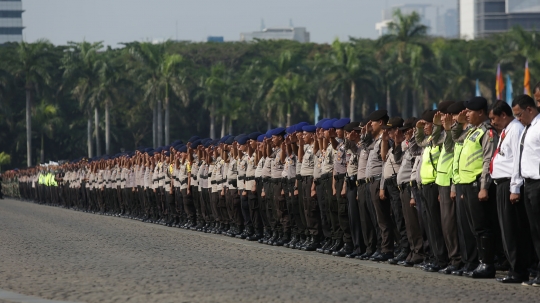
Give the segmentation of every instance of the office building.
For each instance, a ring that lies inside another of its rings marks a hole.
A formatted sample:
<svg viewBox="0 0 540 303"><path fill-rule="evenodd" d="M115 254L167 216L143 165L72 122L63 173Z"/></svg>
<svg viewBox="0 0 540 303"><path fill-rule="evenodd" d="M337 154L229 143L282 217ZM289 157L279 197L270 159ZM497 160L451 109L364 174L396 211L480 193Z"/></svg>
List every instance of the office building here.
<svg viewBox="0 0 540 303"><path fill-rule="evenodd" d="M526 30L540 30L540 0L459 0L458 4L459 18L459 36L464 39L468 39L483 38L493 34L505 32L515 26L520 26Z"/></svg>
<svg viewBox="0 0 540 303"><path fill-rule="evenodd" d="M310 34L305 27L283 27L281 28L264 28L263 30L254 32L240 34L240 41L244 41L249 42L257 39L264 40L290 40L297 41L301 43L306 43L310 42Z"/></svg>
<svg viewBox="0 0 540 303"><path fill-rule="evenodd" d="M22 24L22 13L23 13L21 0L0 0L0 44L8 42L22 42L22 32L24 28Z"/></svg>

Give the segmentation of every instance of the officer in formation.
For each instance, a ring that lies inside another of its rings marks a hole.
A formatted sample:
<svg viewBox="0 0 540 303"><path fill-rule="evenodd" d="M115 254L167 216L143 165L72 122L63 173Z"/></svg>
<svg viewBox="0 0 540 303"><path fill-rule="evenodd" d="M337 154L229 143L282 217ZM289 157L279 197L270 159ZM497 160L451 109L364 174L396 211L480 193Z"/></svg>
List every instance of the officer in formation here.
<svg viewBox="0 0 540 303"><path fill-rule="evenodd" d="M507 270L508 274L496 281L539 286L540 231L539 218L540 174L540 116L534 99L523 94L515 99L511 108L506 102L496 101L490 109L486 99L478 96L464 102L441 102L436 110L425 110L419 118L389 117L386 110L376 110L364 121L356 122L345 119L324 119L313 125L304 122L284 128L216 139L192 137L184 144L181 140L160 148L140 148L133 152L8 172L3 174L3 190L8 196L95 213L124 217L202 232L225 235L271 245L344 257L418 268L428 272L477 278L495 278L496 270Z"/></svg>

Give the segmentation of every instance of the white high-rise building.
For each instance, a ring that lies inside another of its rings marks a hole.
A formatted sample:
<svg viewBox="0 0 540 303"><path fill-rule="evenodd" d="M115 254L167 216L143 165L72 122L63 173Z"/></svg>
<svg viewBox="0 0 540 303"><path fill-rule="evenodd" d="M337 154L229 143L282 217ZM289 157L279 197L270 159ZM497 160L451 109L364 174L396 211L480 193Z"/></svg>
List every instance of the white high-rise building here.
<svg viewBox="0 0 540 303"><path fill-rule="evenodd" d="M254 32L240 34L240 41L252 41L256 39L265 40L290 40L297 41L301 43L306 43L310 42L310 34L305 27L282 27L278 28L264 28L263 30Z"/></svg>
<svg viewBox="0 0 540 303"><path fill-rule="evenodd" d="M22 22L22 13L24 12L22 8L22 4L21 0L0 0L0 44L8 42L21 42L23 38L22 36L22 32L24 28Z"/></svg>
<svg viewBox="0 0 540 303"><path fill-rule="evenodd" d="M526 30L540 30L540 0L459 0L458 6L460 38L469 39L482 38L497 33L505 32L515 26L520 26Z"/></svg>

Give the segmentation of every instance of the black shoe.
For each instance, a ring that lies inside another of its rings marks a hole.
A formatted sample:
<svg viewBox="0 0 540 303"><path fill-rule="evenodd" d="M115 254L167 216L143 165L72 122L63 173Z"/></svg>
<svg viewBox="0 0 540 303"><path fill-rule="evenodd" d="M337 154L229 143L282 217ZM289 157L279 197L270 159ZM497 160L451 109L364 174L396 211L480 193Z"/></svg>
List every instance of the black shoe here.
<svg viewBox="0 0 540 303"><path fill-rule="evenodd" d="M333 240L328 239L323 242L321 247L315 250L320 253L324 253L324 251L334 245L335 241Z"/></svg>
<svg viewBox="0 0 540 303"><path fill-rule="evenodd" d="M393 258L393 254L392 252L390 253L381 253L375 256L372 256L369 260L377 262L381 262L388 261L388 260Z"/></svg>
<svg viewBox="0 0 540 303"><path fill-rule="evenodd" d="M251 241L257 241L261 239L262 239L263 235L261 234L256 233L254 234L247 237L246 236L246 240Z"/></svg>
<svg viewBox="0 0 540 303"><path fill-rule="evenodd" d="M366 252L360 255L355 257L356 259L365 260L369 260L369 259L373 254L373 253L366 251Z"/></svg>
<svg viewBox="0 0 540 303"><path fill-rule="evenodd" d="M409 261L401 261L396 264L402 266L407 267L413 267L414 265L414 263Z"/></svg>
<svg viewBox="0 0 540 303"><path fill-rule="evenodd" d="M539 287L540 285L540 279L539 277L535 277L535 278L528 281L526 281L522 282L522 285L528 286L532 286Z"/></svg>
<svg viewBox="0 0 540 303"><path fill-rule="evenodd" d="M349 254L352 254L353 250L353 246L352 243L348 243L347 241L339 251L335 251L331 254L334 256L341 257L343 257Z"/></svg>
<svg viewBox="0 0 540 303"><path fill-rule="evenodd" d="M309 236L304 239L300 239L294 246L289 248L301 250L306 246L312 241L312 237L309 237Z"/></svg>
<svg viewBox="0 0 540 303"><path fill-rule="evenodd" d="M399 261L397 262L406 260L409 254L409 251L401 250L401 252L393 259L397 259Z"/></svg>
<svg viewBox="0 0 540 303"><path fill-rule="evenodd" d="M471 276L473 278L495 278L496 272L494 264L481 263L472 273Z"/></svg>
<svg viewBox="0 0 540 303"><path fill-rule="evenodd" d="M394 265L398 265L400 261L401 262L404 262L402 261L401 261L396 258L392 258L392 259L387 260L389 264Z"/></svg>
<svg viewBox="0 0 540 303"><path fill-rule="evenodd" d="M425 267L430 264L425 261L422 262L417 264L416 264L412 267L417 268L418 268L423 270L424 268Z"/></svg>
<svg viewBox="0 0 540 303"><path fill-rule="evenodd" d="M356 257L361 255L361 254L357 252L352 252L354 253L348 254L344 257L347 258L352 258L350 259L356 258Z"/></svg>
<svg viewBox="0 0 540 303"><path fill-rule="evenodd" d="M513 275L507 275L507 276L500 278L496 278L496 281L501 283L510 284L520 284L527 280L522 277L517 276Z"/></svg>
<svg viewBox="0 0 540 303"><path fill-rule="evenodd" d="M284 243L283 247L287 248L294 248L294 246L298 241L297 235L295 235L297 234L293 235L290 241L285 243ZM292 244L292 247L291 246Z"/></svg>
<svg viewBox="0 0 540 303"><path fill-rule="evenodd" d="M342 246L342 240L340 239L335 240L335 241L333 246L329 248L324 251L324 254L331 254L336 251L340 250Z"/></svg>
<svg viewBox="0 0 540 303"><path fill-rule="evenodd" d="M509 265L508 261L505 260L504 262L500 263L498 262L494 264L496 271L508 271L510 269L510 265Z"/></svg>
<svg viewBox="0 0 540 303"><path fill-rule="evenodd" d="M455 265L450 265L445 268L439 270L438 272L442 274L446 274L447 275L452 274L452 272L456 271L460 269L461 268Z"/></svg>
<svg viewBox="0 0 540 303"><path fill-rule="evenodd" d="M314 237L311 237L311 240L304 244L304 245L301 249L304 251L315 251L320 248L322 244Z"/></svg>
<svg viewBox="0 0 540 303"><path fill-rule="evenodd" d="M279 236L277 232L275 230L272 235L266 242L267 245L273 245L273 243L277 240Z"/></svg>

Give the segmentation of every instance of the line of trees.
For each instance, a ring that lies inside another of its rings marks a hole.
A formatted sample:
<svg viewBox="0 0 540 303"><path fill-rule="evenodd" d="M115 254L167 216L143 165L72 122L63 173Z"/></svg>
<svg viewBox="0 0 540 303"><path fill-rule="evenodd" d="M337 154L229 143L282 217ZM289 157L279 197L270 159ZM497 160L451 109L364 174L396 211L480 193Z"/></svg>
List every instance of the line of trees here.
<svg viewBox="0 0 540 303"><path fill-rule="evenodd" d="M193 134L216 138L226 134L267 129L273 127L314 120L314 107L317 102L322 117L347 117L359 121L377 107L388 109L391 116L415 117L425 109L442 100L465 100L474 95L478 78L482 95L491 100L495 97L495 77L497 64L513 78L515 92L523 90L524 65L528 59L532 79L540 79L540 38L537 33L515 28L508 32L485 39L469 41L426 36L427 28L420 24L418 14L406 15L396 12L394 23L390 24L388 34L376 40L351 38L346 42L335 40L331 45L288 41L259 41L255 43L213 43L167 42L156 44L145 42L125 43L119 50L106 47L100 42L72 42L57 47L46 40L3 45L0 49L0 150L11 154L11 168L42 163L51 159L70 159L82 156L92 157L133 149L139 146L163 146L179 138L187 138Z"/></svg>

